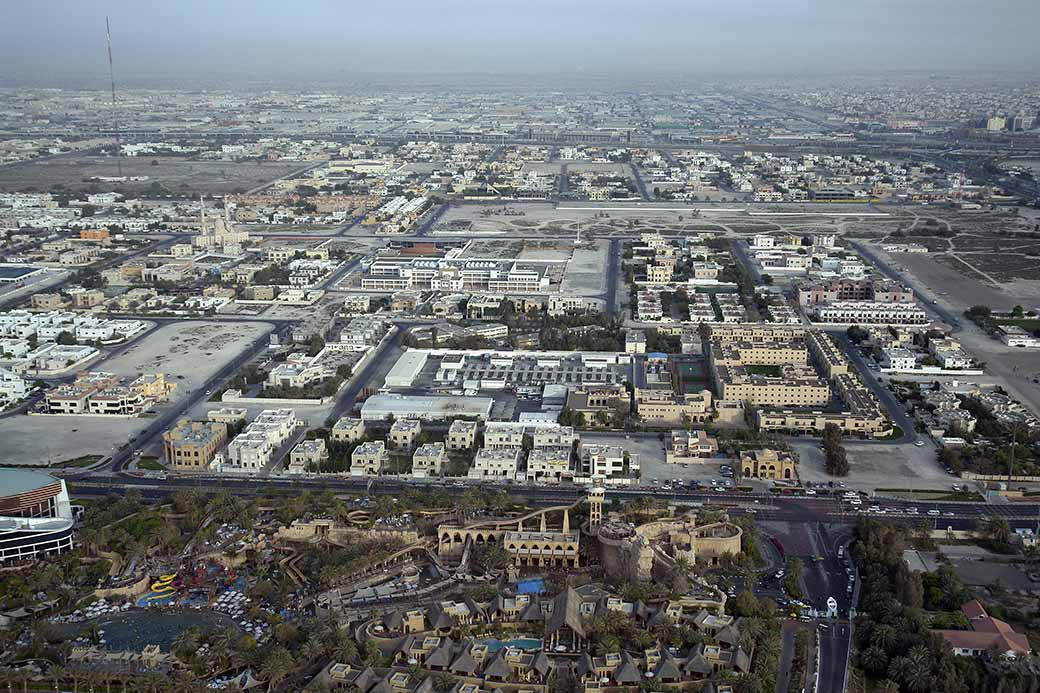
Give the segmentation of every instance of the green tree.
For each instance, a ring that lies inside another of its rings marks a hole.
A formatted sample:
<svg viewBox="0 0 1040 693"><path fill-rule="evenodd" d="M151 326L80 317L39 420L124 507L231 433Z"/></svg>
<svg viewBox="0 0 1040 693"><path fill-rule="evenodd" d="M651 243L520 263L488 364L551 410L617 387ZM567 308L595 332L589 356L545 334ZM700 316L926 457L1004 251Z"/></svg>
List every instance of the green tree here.
<svg viewBox="0 0 1040 693"><path fill-rule="evenodd" d="M263 675L270 683L273 688L288 676L295 666L295 661L291 653L283 646L279 645L274 647L265 655L261 665L261 671Z"/></svg>

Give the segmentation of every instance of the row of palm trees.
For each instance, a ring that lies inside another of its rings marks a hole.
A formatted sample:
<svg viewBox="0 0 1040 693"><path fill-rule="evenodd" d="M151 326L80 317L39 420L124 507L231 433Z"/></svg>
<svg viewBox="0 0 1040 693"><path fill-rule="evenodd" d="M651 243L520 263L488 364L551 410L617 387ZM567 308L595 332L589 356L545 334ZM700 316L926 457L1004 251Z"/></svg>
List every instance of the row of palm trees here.
<svg viewBox="0 0 1040 693"><path fill-rule="evenodd" d="M188 672L176 672L171 675L155 673L126 674L70 668L54 665L46 674L36 675L21 672L0 673L0 690L8 693L50 691L57 693L171 693L192 693L205 688Z"/></svg>

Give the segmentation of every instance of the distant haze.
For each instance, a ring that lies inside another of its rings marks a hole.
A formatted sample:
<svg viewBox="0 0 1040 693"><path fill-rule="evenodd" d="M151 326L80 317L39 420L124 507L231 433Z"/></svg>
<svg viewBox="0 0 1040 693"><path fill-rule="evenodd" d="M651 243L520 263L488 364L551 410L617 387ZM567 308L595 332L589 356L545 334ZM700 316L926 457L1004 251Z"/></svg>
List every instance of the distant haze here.
<svg viewBox="0 0 1040 693"><path fill-rule="evenodd" d="M157 79L323 80L392 73L410 77L432 74L690 75L811 76L847 72L1009 70L1040 70L1040 0L1025 0L595 0L381 0L277 0L35 0L0 4L0 81L106 80L105 15L111 19L117 77L122 81Z"/></svg>

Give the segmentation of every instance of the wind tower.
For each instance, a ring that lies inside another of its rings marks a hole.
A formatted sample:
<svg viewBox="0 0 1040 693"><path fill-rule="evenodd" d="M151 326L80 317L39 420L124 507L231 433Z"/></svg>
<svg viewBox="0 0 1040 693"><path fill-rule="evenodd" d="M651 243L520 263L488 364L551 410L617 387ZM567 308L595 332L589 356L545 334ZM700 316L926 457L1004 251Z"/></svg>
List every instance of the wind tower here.
<svg viewBox="0 0 1040 693"><path fill-rule="evenodd" d="M598 486L591 489L587 497L589 508L588 524L590 531L596 531L602 523L602 517L603 505L605 498L605 488Z"/></svg>

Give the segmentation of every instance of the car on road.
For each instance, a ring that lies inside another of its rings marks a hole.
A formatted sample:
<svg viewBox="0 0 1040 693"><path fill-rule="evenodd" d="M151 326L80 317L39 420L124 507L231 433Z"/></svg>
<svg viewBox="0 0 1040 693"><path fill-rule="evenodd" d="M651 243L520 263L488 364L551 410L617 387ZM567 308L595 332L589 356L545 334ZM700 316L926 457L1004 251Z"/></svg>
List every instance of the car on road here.
<svg viewBox="0 0 1040 693"><path fill-rule="evenodd" d="M915 515L919 514L919 510L915 507L912 507L907 510L907 514Z"/></svg>
<svg viewBox="0 0 1040 693"><path fill-rule="evenodd" d="M917 447L923 447L925 444L923 440L918 439L914 444Z"/></svg>
<svg viewBox="0 0 1040 693"><path fill-rule="evenodd" d="M942 513L938 510L936 509L932 509L926 512L930 516L940 516L941 514Z"/></svg>
<svg viewBox="0 0 1040 693"><path fill-rule="evenodd" d="M811 489L806 489L804 494L811 496L815 496L817 492L815 490Z"/></svg>

